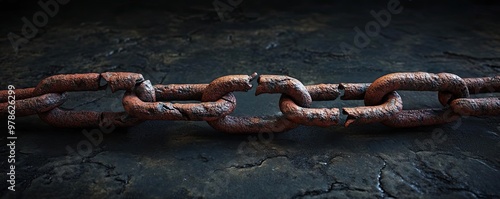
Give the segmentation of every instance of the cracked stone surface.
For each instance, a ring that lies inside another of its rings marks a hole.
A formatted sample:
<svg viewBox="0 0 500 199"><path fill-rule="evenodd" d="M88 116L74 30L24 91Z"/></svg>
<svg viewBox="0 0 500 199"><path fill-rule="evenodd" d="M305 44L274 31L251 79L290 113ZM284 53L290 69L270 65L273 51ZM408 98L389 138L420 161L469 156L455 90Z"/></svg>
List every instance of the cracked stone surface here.
<svg viewBox="0 0 500 199"><path fill-rule="evenodd" d="M154 84L189 83L207 83L223 75L252 73L286 75L296 78L305 84L356 82L371 82L385 74L404 71L447 72L464 77L476 77L500 75L500 5L492 1L445 1L439 2L401 1L402 13L391 15L391 21L358 52L346 53L339 46L343 42L353 45L356 25L363 30L366 24L374 20L369 11L387 9L387 1L364 1L357 3L347 1L317 2L244 1L229 15L234 22L221 22L210 1L182 3L125 1L73 1L60 7L60 11L27 43L15 53L7 36L9 32L22 35L23 15L30 19L40 8L35 1L0 1L0 65L2 69L0 88L5 89L10 83L18 88L35 86L42 78L55 74L115 71L125 71L141 73ZM341 125L327 128L301 126L286 133L267 135L228 135L215 131L206 122L174 121L148 121L130 128L115 129L102 135L102 140L88 149L80 143L90 140L85 134L99 129L58 129L45 124L36 116L16 118L16 193L8 191L5 178L0 181L2 198L288 198L500 198L500 117L469 117L444 125L394 130L379 124L345 127ZM76 110L122 111L121 92L105 91L95 92L72 92L63 107ZM233 115L277 114L279 95L269 94L254 96L253 89L246 93L235 93L238 105ZM436 92L401 91L405 109L440 107ZM346 107L363 105L363 101L346 101L313 102L316 107ZM6 138L2 136L0 150L2 172L8 172ZM479 96L500 96L496 94L483 94Z"/></svg>

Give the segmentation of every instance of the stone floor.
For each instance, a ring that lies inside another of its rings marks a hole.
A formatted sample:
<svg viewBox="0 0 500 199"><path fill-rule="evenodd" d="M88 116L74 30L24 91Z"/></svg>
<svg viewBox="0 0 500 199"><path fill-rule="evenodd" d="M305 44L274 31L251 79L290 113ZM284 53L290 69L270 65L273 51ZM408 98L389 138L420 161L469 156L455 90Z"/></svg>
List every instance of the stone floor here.
<svg viewBox="0 0 500 199"><path fill-rule="evenodd" d="M474 1L470 0L430 2L400 0L399 13L392 14L389 21L365 43L356 50L346 51L342 46L347 44L355 47L356 27L363 31L368 24L377 23L370 11L379 12L387 10L389 1L301 1L241 1L234 10L219 10L225 21L221 21L211 1L194 1L183 3L124 1L74 1L58 6L59 10L37 29L38 34L15 50L8 38L9 31L22 37L23 16L32 23L32 16L42 10L35 1L0 1L0 65L2 69L0 87L5 90L10 83L18 88L35 86L42 78L55 74L115 71L127 71L141 73L155 84L188 83L207 83L220 76L231 74L277 74L293 76L306 84L352 82L371 82L385 74L404 71L447 72L464 77L498 76L500 68L500 5L491 1ZM416 198L500 198L500 117L470 117L445 125L403 129L395 129L376 124L345 128L341 125L327 128L301 126L286 133L261 136L253 135L227 135L214 130L204 122L170 121L149 121L131 128L117 129L104 135L102 141L89 150L86 156L68 152L67 148L76 149L82 141L88 140L83 133L94 129L58 129L45 124L36 116L16 118L16 192L8 191L6 180L0 181L3 198L217 198ZM70 99L62 106L78 110L121 111L121 92L100 91L70 93ZM252 89L249 93L236 93L238 104L235 115L273 114L277 112L279 95L264 95L255 97ZM440 107L435 92L402 91L405 109ZM363 105L362 101L335 101L315 103L315 106L342 107ZM2 171L7 172L7 139L3 135L0 150Z"/></svg>

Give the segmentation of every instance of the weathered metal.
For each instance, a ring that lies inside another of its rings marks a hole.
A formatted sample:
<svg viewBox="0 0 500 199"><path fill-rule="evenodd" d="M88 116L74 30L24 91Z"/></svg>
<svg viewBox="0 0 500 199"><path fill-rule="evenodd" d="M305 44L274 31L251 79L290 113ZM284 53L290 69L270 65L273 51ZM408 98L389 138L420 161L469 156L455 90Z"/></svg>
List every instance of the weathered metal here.
<svg viewBox="0 0 500 199"><path fill-rule="evenodd" d="M422 72L415 72L413 73L394 73L383 76L374 81L368 88L364 96L365 105L370 106L380 104L380 102L389 92L397 90L433 91L439 91L446 92L451 94L451 98L446 101L441 101L442 105L446 105L452 100L459 98L466 98L470 96L465 81L456 75L448 73L435 74ZM408 127L441 124L447 122L451 122L451 119L442 115L440 111L424 109L420 110L401 110L391 118L384 121L383 123L389 126L396 127Z"/></svg>
<svg viewBox="0 0 500 199"><path fill-rule="evenodd" d="M402 100L400 96L397 92L393 91L386 96L386 101L382 104L374 106L349 107L341 109L343 113L348 115L344 126L347 127L352 124L364 124L371 123L380 122L392 119L395 115L401 112L403 108L403 104Z"/></svg>
<svg viewBox="0 0 500 199"><path fill-rule="evenodd" d="M341 100L364 100L366 106L342 108L342 112L347 115L344 125L363 124L379 122L392 127L410 127L441 124L453 121L462 116L493 116L500 115L500 97L469 98L469 94L500 92L500 76L492 77L468 78L463 79L453 74L445 73L435 74L420 72L388 74L379 78L372 83L354 83L303 85L299 80L288 76L274 75L262 75L257 78L257 73L250 75L230 75L218 78L207 84L183 84L153 85L140 74L125 72L108 72L106 73L68 74L57 75L45 78L34 88L16 89L10 92L6 90L0 91L0 116L5 117L9 112L9 105L16 104L15 116L23 116L37 114L43 121L57 127L93 127L112 124L118 127L124 127L136 125L146 120L190 120L207 121L215 130L231 133L270 133L287 131L302 125L326 127L339 124L340 112L338 108L328 107L311 108L312 102L334 100L343 92ZM125 112L77 111L64 109L60 107L66 100L66 92L79 91L94 91L106 89L109 85L111 91L126 90L122 101ZM269 116L250 116L238 117L230 115L236 107L236 98L233 93L239 91L246 92L252 88L251 81L258 78L258 85L255 94L272 93L282 94L278 105L282 113ZM444 108L430 108L415 110L403 110L403 102L396 90L439 91L439 100ZM173 103L168 101L184 101L186 100L201 101L188 103ZM9 95L15 93L15 102Z"/></svg>

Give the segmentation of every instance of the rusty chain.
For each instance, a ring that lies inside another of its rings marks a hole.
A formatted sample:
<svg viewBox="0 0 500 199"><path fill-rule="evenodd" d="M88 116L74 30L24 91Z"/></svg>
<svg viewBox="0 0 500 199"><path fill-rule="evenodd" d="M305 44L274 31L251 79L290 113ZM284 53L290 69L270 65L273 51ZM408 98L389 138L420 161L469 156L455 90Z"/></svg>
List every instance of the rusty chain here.
<svg viewBox="0 0 500 199"><path fill-rule="evenodd" d="M351 83L304 85L298 80L292 77L277 75L231 75L220 77L207 84L185 84L153 85L140 74L125 72L108 72L104 73L70 74L55 75L45 78L34 88L15 89L16 96L16 116L38 115L44 122L57 127L96 127L107 121L118 127L126 127L136 125L147 120L179 120L206 121L217 130L230 133L261 133L282 132L295 128L299 125L320 126L325 127L339 124L341 110L337 108L311 108L312 101L333 101L343 93L340 100L364 100L365 106L342 108L342 113L346 115L345 127L354 124L380 123L392 127L410 127L441 124L454 121L462 116L494 116L500 114L500 97L470 98L470 94L500 92L500 76L475 78L464 78L448 73L433 74L422 72L394 73L383 76L370 83ZM104 90L109 86L112 92L126 90L122 102L125 112L80 111L66 110L59 107L67 100L66 92ZM252 116L238 117L230 115L236 107L236 98L232 92L245 91L252 89L251 80L259 79L255 95L266 93L281 93L279 102L280 114L271 116ZM403 102L396 90L431 91L438 91L438 98L443 107L430 109L403 110ZM0 95L0 116L5 117L8 111L8 90L1 90ZM185 100L201 101L197 103L173 103L167 101L183 101Z"/></svg>

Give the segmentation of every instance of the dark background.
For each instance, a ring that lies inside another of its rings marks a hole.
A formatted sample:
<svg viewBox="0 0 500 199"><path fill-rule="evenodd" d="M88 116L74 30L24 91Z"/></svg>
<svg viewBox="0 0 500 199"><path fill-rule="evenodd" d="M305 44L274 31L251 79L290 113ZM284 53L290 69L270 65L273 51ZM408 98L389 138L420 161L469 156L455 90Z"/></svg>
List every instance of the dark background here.
<svg viewBox="0 0 500 199"><path fill-rule="evenodd" d="M353 45L356 26L363 30L366 24L375 20L369 12L387 9L388 1L244 1L226 15L229 21L221 21L211 1L72 1L59 7L59 12L16 52L8 39L9 32L22 36L23 16L32 21L33 14L42 10L35 1L2 0L0 4L0 88L5 89L11 84L17 88L34 87L41 79L55 74L115 71L125 71L141 73L154 84L191 83L207 83L222 75L250 73L287 75L297 78L305 84L352 82L370 82L387 73L421 71L433 73L448 72L464 77L497 76L500 68L500 8L498 1L401 1L403 12L391 15L391 22L370 40L369 44L355 53L345 53L340 46L343 42ZM84 156L66 151L67 146L76 149L79 143L88 139L81 133L92 129L58 129L45 124L36 116L17 118L16 193L8 192L6 181L0 180L1 195L6 198L121 198L125 197L168 198L329 198L333 197L366 198L408 197L445 198L500 198L500 136L499 117L468 117L446 125L401 129L395 129L376 124L345 128L341 125L327 128L301 126L288 132L259 139L258 135L229 135L215 131L206 122L172 121L148 121L131 128L117 129L103 136L103 141ZM70 98L62 107L78 110L122 111L121 92L100 91L69 93ZM264 115L277 113L279 95L264 95L255 97L252 89L247 93L236 93L239 104L233 115ZM441 107L434 92L401 91L405 109ZM363 106L362 101L343 101L338 100L313 104L319 107L336 107ZM1 138L2 173L8 172L6 136ZM499 96L494 94L485 94L481 96Z"/></svg>

